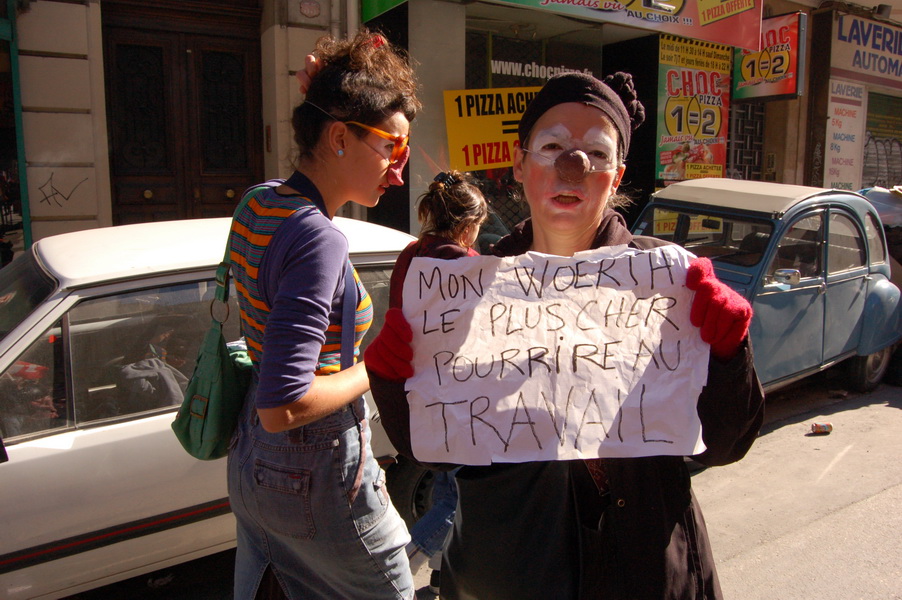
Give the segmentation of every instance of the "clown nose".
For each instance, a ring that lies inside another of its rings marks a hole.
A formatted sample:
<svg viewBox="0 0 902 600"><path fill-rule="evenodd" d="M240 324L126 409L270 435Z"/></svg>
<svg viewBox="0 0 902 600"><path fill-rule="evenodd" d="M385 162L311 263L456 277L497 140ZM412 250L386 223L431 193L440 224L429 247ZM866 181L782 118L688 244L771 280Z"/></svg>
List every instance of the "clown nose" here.
<svg viewBox="0 0 902 600"><path fill-rule="evenodd" d="M567 182L576 183L582 181L590 170L590 163L586 154L582 150L573 149L561 154L555 161L554 165L561 179Z"/></svg>

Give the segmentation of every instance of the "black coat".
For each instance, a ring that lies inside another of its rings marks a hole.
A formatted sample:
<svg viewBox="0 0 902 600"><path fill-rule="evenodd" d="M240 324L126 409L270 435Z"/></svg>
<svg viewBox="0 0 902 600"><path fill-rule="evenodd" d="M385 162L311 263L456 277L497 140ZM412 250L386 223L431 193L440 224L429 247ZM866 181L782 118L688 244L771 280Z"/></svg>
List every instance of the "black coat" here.
<svg viewBox="0 0 902 600"><path fill-rule="evenodd" d="M451 600L603 599L608 600L718 599L722 597L703 517L691 491L690 476L683 457L659 456L638 458L603 459L608 491L601 495L582 460L464 466L457 474L459 495L453 530L443 554L442 597ZM693 459L708 466L723 465L741 459L753 444L763 419L763 392L754 370L750 345L744 342L737 356L726 364L711 356L707 383L699 398L698 409L706 451ZM410 447L409 415L402 383L387 382L370 372L373 395L389 437L401 454L413 459ZM608 210L592 247L626 243L644 249L663 244L654 238L631 237L619 215ZM495 246L495 254L509 256L525 253L532 241L528 222Z"/></svg>

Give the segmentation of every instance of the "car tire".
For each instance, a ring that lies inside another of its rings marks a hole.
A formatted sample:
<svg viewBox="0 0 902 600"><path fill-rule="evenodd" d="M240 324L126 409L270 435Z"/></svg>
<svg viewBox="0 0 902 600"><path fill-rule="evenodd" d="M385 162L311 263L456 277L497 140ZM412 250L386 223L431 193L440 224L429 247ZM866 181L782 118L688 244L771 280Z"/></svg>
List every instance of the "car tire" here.
<svg viewBox="0 0 902 600"><path fill-rule="evenodd" d="M418 465L402 456L397 456L398 462L389 466L386 476L389 494L393 504L403 518L409 530L432 506L432 489L434 477L433 472Z"/></svg>
<svg viewBox="0 0 902 600"><path fill-rule="evenodd" d="M849 376L849 383L854 390L863 393L872 391L877 387L887 370L892 354L893 347L889 346L872 354L864 356L857 356L849 360L848 370Z"/></svg>

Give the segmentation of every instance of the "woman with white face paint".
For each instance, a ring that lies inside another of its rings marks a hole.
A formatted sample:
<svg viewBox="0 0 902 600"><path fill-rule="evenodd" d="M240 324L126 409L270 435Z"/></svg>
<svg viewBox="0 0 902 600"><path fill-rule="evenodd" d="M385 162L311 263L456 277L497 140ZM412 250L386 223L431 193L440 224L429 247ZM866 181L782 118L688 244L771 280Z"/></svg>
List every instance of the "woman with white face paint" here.
<svg viewBox="0 0 902 600"><path fill-rule="evenodd" d="M459 500L454 527L444 550L442 570L442 597L454 600L537 599L714 599L722 597L702 516L691 491L689 474L682 456L646 457L464 466L457 473ZM603 82L585 74L566 74L550 79L526 109L519 126L520 146L514 157L514 176L521 184L532 215L493 247L497 256L512 256L531 251L567 256L598 247L627 245L643 250L664 244L659 240L631 235L615 206L625 201L617 194L632 133L645 117L629 74L617 73ZM754 371L747 333L751 310L746 300L715 279L708 259L696 259L690 267L686 285L695 291L691 320L711 346L708 379L697 405L707 451L693 458L704 465L722 465L741 459L749 449L763 420L763 393ZM411 377L409 332L394 314L368 349L366 361L373 393L386 428L399 451L411 457L403 379ZM370 351L397 358L394 364L369 360Z"/></svg>

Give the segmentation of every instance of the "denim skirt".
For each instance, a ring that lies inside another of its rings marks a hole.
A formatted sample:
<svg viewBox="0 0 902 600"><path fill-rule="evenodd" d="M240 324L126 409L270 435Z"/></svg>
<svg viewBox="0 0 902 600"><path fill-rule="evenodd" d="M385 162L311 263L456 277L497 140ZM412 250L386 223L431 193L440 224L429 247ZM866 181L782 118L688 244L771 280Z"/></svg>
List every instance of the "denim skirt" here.
<svg viewBox="0 0 902 600"><path fill-rule="evenodd" d="M411 540L404 522L390 501L385 484L385 474L372 455L366 408L362 398L320 420L286 432L268 433L261 427L253 402L256 385L251 385L238 426L232 440L228 460L229 500L237 521L237 547L234 594L235 600L253 600L267 566L271 566L286 596L294 600L328 599L407 600L414 598L414 586L404 546Z"/></svg>

